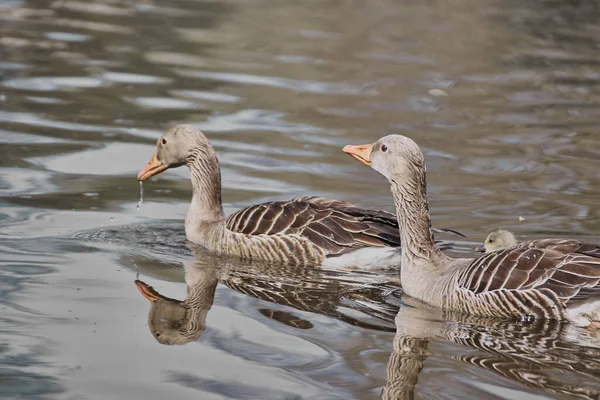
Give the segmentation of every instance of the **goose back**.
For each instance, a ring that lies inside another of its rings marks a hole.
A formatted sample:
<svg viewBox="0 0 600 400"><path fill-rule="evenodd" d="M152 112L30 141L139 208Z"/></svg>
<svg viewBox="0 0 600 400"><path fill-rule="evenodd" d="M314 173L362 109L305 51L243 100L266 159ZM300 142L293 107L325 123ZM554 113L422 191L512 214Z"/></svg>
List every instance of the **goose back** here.
<svg viewBox="0 0 600 400"><path fill-rule="evenodd" d="M386 211L361 209L347 202L327 198L310 196L297 198L287 201L273 201L243 208L226 219L226 228L232 232L250 235L301 235L330 255L338 255L367 246L381 247L388 246L396 247L401 246L396 215Z"/></svg>
<svg viewBox="0 0 600 400"><path fill-rule="evenodd" d="M503 316L519 314L563 319L563 308L570 306L572 302L589 299L600 294L600 247L575 240L545 239L524 242L510 248L489 253L469 262L460 272L458 283L459 292L458 301L484 306L482 302L485 297L489 310L481 309L475 313ZM460 305L469 309L468 303Z"/></svg>

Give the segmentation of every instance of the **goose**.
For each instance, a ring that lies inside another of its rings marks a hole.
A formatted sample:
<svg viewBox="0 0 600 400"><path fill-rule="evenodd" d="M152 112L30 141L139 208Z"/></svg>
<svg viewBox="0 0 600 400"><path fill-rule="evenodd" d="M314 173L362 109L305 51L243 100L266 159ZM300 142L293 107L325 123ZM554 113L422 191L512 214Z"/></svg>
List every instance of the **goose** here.
<svg viewBox="0 0 600 400"><path fill-rule="evenodd" d="M426 173L424 157L418 145L410 138L399 135L388 135L371 144L344 147L343 151L365 165L370 166L389 180L396 208L400 235L402 241L400 279L405 293L436 307L447 310L482 316L517 318L527 320L537 318L554 319L571 322L580 326L596 327L600 318L600 246L569 239L544 239L525 242L509 248L484 254L476 259L466 258L453 259L443 253L433 240L426 190Z"/></svg>
<svg viewBox="0 0 600 400"><path fill-rule="evenodd" d="M360 208L347 202L316 196L301 197L286 201L274 201L254 205L244 208L226 218L222 206L220 169L216 153L206 136L194 126L184 124L169 128L157 142L155 152L146 167L139 172L137 179L142 182L168 169L186 165L190 169L193 195L185 221L185 233L188 240L216 252L245 259L288 263L297 266L322 266L343 267L349 265L368 268L385 268L398 264L400 241L395 214L385 211ZM435 231L465 236L455 231L440 229ZM353 254L351 258L341 256ZM374 254L373 250L381 250Z"/></svg>
<svg viewBox="0 0 600 400"><path fill-rule="evenodd" d="M476 247L475 251L480 252L486 252L488 253L512 247L517 245L517 242L513 234L509 231L501 229L496 229L498 230L491 231L486 238L483 246Z"/></svg>

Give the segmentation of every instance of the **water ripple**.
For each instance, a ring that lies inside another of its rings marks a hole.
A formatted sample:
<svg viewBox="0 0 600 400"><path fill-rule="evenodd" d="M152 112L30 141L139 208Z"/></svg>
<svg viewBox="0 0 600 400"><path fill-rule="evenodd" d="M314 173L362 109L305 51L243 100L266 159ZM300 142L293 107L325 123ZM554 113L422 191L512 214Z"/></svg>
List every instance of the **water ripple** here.
<svg viewBox="0 0 600 400"><path fill-rule="evenodd" d="M247 109L228 115L219 115L209 117L206 122L194 124L203 130L215 132L257 130L283 132L285 133L302 132L317 134L320 133L331 133L331 132L318 127L305 124L294 123L283 121L285 114L266 110L253 110Z"/></svg>
<svg viewBox="0 0 600 400"><path fill-rule="evenodd" d="M90 77L36 77L34 78L16 78L3 81L2 85L9 88L22 90L39 91L54 91L59 89L72 88L96 88L101 86L105 83L102 79Z"/></svg>
<svg viewBox="0 0 600 400"><path fill-rule="evenodd" d="M369 88L367 84L355 85L344 83L333 83L310 81L305 81L266 76L237 73L210 72L204 71L179 69L175 69L175 72L182 77L213 80L232 83L273 87L286 89L302 93L309 93L339 95L363 95L372 96L377 94L376 90Z"/></svg>
<svg viewBox="0 0 600 400"><path fill-rule="evenodd" d="M95 392L114 398L174 397L233 398L265 397L374 399L400 382L419 382L405 392L416 398L479 398L558 397L576 393L589 397L600 388L593 335L575 330L556 336L552 330L526 335L526 325L495 327L445 316L431 316L404 296L393 301L382 294L392 277L337 271L286 269L256 269L236 263L220 277L203 337L184 346L160 346L147 330L148 303L133 285L137 272L174 302L188 291L183 263L192 256L212 267L220 262L219 257L187 248L183 224L191 194L188 168L171 169L144 184L145 199L138 211L139 187L135 174L147 163L162 132L175 123L190 123L204 129L216 148L221 164L225 213L259 202L310 194L331 196L373 208L393 210L388 184L378 173L355 162L340 151L344 144L369 143L386 134L404 133L422 145L427 162L433 224L463 231L470 239L455 244L451 254L468 258L490 228L506 227L521 239L570 236L597 242L600 225L598 202L600 183L600 138L595 131L600 111L596 100L600 93L598 7L592 3L489 1L448 5L432 2L358 2L198 1L143 2L70 0L45 2L1 1L0 138L5 150L0 161L1 238L0 261L0 358L8 384L0 396L81 398ZM442 328L428 343L396 334L421 328ZM418 312L417 318L391 325L398 310ZM424 358L417 375L409 369ZM481 336L486 347L473 347Z"/></svg>

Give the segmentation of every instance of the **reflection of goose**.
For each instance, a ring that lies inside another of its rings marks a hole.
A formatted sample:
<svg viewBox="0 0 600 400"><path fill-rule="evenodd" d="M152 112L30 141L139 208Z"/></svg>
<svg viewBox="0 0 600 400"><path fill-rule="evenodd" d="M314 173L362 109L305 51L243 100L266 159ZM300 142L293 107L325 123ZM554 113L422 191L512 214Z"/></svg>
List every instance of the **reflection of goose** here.
<svg viewBox="0 0 600 400"><path fill-rule="evenodd" d="M397 265L398 254L393 248L400 246L396 216L386 211L361 209L347 202L317 197L302 197L287 201L270 202L247 207L225 219L221 199L221 179L217 156L211 144L201 131L190 125L179 125L170 129L158 140L155 152L150 162L138 175L138 180L143 181L167 169L186 165L190 168L193 191L193 197L185 222L185 228L187 239L211 250L248 259L274 261L307 266L327 264L326 258L351 253L355 256L343 262L344 265L359 266L365 265L382 267ZM353 251L372 247L380 248L376 255L371 251L362 251L359 255ZM341 265L338 259L334 264Z"/></svg>
<svg viewBox="0 0 600 400"><path fill-rule="evenodd" d="M435 356L448 357L458 362L476 367L530 387L555 395L566 395L570 398L600 399L599 362L600 350L570 343L562 339L567 326L555 320L539 320L529 323L490 318L461 315L443 315L440 311L429 308L425 304L412 300L417 307L402 306L396 317L396 333L393 350L387 366L387 381L382 393L382 399L414 399L415 388L426 358L434 353L432 343L441 341L466 346L468 355L453 356L443 352ZM454 321L443 321L450 317ZM419 397L428 398L426 393ZM424 391L429 386L423 384Z"/></svg>
<svg viewBox="0 0 600 400"><path fill-rule="evenodd" d="M184 263L187 298L182 301L163 296L146 283L138 280L134 282L144 297L152 302L148 319L149 328L155 338L162 344L184 344L199 338L204 329L207 315L213 303L216 287L219 282L240 293L272 303L288 306L301 311L306 311L330 316L363 328L391 331L390 323L398 308L384 304L380 299L384 290L389 290L390 286L381 283L383 276L375 275L371 284L366 280L372 275L364 273L342 273L311 268L300 268L287 265L229 262L211 254L196 252L195 256ZM308 329L312 327L312 323L287 310L262 307L259 311L265 316L281 323L301 329ZM340 308L346 308L359 311L360 313L345 314ZM365 316L365 320L358 319L361 314Z"/></svg>
<svg viewBox="0 0 600 400"><path fill-rule="evenodd" d="M142 295L152 303L148 319L148 324L151 332L158 341L163 344L184 344L197 339L205 329L205 322L207 314L213 303L216 288L218 281L218 269L213 267L189 263L185 264L185 278L188 289L188 293L184 302L163 296L145 283L136 279L135 282Z"/></svg>
<svg viewBox="0 0 600 400"><path fill-rule="evenodd" d="M476 247L476 251L481 252L486 252L488 253L500 250L509 248L517 245L517 242L513 234L509 231L501 229L499 229L490 232L486 238L483 246Z"/></svg>
<svg viewBox="0 0 600 400"><path fill-rule="evenodd" d="M479 315L502 317L539 317L572 321L580 325L589 325L600 320L600 247L575 240L548 239L529 241L507 249L485 254L476 259L453 259L444 254L433 241L426 192L425 163L423 155L417 144L409 138L398 135L389 135L371 145L347 146L343 150L363 163L371 166L387 178L390 183L397 210L402 244L402 257L401 280L405 293L437 307Z"/></svg>
<svg viewBox="0 0 600 400"><path fill-rule="evenodd" d="M410 400L414 399L414 393L420 372L423 368L423 364L428 354L427 348L428 340L426 339L405 335L396 334L393 341L393 350L390 356L387 368L387 380L381 394L383 400Z"/></svg>

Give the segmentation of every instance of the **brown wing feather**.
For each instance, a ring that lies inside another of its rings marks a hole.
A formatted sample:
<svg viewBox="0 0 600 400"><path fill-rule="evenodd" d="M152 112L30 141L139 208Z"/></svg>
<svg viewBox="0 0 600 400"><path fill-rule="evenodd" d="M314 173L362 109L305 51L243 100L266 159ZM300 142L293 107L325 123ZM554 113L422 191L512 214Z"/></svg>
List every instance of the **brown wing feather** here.
<svg viewBox="0 0 600 400"><path fill-rule="evenodd" d="M467 266L460 282L460 286L476 294L503 289L513 290L518 289L548 289L555 293L565 304L570 300L576 300L588 298L595 295L600 295L600 246L572 240L545 239L525 242L511 248L486 254L474 260Z"/></svg>
<svg viewBox="0 0 600 400"><path fill-rule="evenodd" d="M596 245L571 239L540 239L521 243L519 246L551 250L555 250L561 253L577 253L594 257L600 257L600 247Z"/></svg>
<svg viewBox="0 0 600 400"><path fill-rule="evenodd" d="M314 244L327 250L329 254L341 254L354 249L369 246L390 246L395 247L400 245L398 226L395 215L386 211L361 209L349 203L332 199L316 197L302 197L287 201L280 201L264 203L245 208L231 215L226 221L226 227L232 231L252 235L298 234L304 236Z"/></svg>

